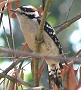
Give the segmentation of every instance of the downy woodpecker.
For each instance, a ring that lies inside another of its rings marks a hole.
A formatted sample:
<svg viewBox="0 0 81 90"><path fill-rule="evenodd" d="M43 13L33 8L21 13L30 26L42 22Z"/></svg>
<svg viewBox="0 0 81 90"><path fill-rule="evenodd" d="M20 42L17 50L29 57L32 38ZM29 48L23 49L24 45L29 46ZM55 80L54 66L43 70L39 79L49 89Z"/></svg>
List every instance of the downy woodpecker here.
<svg viewBox="0 0 81 90"><path fill-rule="evenodd" d="M39 27L40 25L41 19L36 8L30 5L24 5L20 7L15 10L10 10L15 13L19 21L21 29L23 33L25 40L27 43L30 49L31 49L34 53L36 49L35 42L37 36L39 31ZM50 55L50 54L59 55L63 53L63 50L57 36L56 36L54 28L50 26L51 25L47 22L45 22L44 27L43 34L42 32L43 43L42 41L41 46L40 53ZM54 80L55 84L59 87L62 85L62 81L61 77L60 73L61 75L60 65L61 65L59 61L57 60L51 59L53 60L49 59L47 59L45 60L47 64L50 68L50 72L49 73L50 79Z"/></svg>

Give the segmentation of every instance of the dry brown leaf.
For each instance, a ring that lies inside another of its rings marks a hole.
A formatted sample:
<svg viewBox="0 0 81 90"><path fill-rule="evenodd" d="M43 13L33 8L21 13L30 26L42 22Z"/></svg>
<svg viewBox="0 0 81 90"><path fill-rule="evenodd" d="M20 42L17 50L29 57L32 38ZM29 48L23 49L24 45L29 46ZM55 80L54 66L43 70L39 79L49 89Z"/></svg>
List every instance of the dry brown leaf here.
<svg viewBox="0 0 81 90"><path fill-rule="evenodd" d="M17 18L16 14L12 12L8 12L10 13L10 18Z"/></svg>
<svg viewBox="0 0 81 90"><path fill-rule="evenodd" d="M12 5L11 2L8 2L7 6L9 15L9 18L17 18L15 13L11 12L10 10L12 9Z"/></svg>
<svg viewBox="0 0 81 90"><path fill-rule="evenodd" d="M65 68L66 74L66 78L64 90L69 90L67 89L71 90L74 90L77 86L77 82L74 69L73 68L73 63L69 63L67 68L66 66Z"/></svg>
<svg viewBox="0 0 81 90"><path fill-rule="evenodd" d="M81 66L80 69L80 75L79 84L81 84Z"/></svg>
<svg viewBox="0 0 81 90"><path fill-rule="evenodd" d="M9 18L13 17L12 16L12 12L10 10L12 9L12 5L9 1L7 4L7 6L9 14Z"/></svg>
<svg viewBox="0 0 81 90"><path fill-rule="evenodd" d="M23 70L20 70L20 72L14 71L12 74L13 77L16 78L18 77L16 76L19 76L19 79L20 77L23 81L24 79L24 74ZM17 82L19 86L22 85L21 82ZM13 86L14 83L11 81L10 82ZM17 75L17 74L18 74L18 75Z"/></svg>
<svg viewBox="0 0 81 90"><path fill-rule="evenodd" d="M74 69L75 77L76 77L78 70L79 69L75 70Z"/></svg>
<svg viewBox="0 0 81 90"><path fill-rule="evenodd" d="M39 16L42 17L43 15L43 10L44 12L42 5L38 8L38 10ZM47 16L51 13L49 12L48 12Z"/></svg>
<svg viewBox="0 0 81 90"><path fill-rule="evenodd" d="M0 0L0 4L1 3L5 1L8 1L6 0Z"/></svg>
<svg viewBox="0 0 81 90"><path fill-rule="evenodd" d="M11 81L10 82L9 89L7 90L13 90L14 87L15 89L15 83ZM13 77L17 78L17 74L15 70L12 74Z"/></svg>
<svg viewBox="0 0 81 90"><path fill-rule="evenodd" d="M43 13L43 9L42 4L38 9L39 16L42 17Z"/></svg>
<svg viewBox="0 0 81 90"><path fill-rule="evenodd" d="M54 85L54 90L59 90L57 86L58 85Z"/></svg>
<svg viewBox="0 0 81 90"><path fill-rule="evenodd" d="M80 78L78 84L78 85L75 90L79 90L77 89L81 87L81 66L79 71L80 73Z"/></svg>
<svg viewBox="0 0 81 90"><path fill-rule="evenodd" d="M10 82L9 89L7 90L13 90L13 87L15 87L15 82L14 84L11 80Z"/></svg>
<svg viewBox="0 0 81 90"><path fill-rule="evenodd" d="M24 79L24 73L22 69L21 74L21 78Z"/></svg>
<svg viewBox="0 0 81 90"><path fill-rule="evenodd" d="M24 45L22 49L22 51L26 51L28 47L28 44L26 43L22 44Z"/></svg>
<svg viewBox="0 0 81 90"><path fill-rule="evenodd" d="M1 4L0 2L0 9L1 9L5 6L6 2L2 2Z"/></svg>
<svg viewBox="0 0 81 90"><path fill-rule="evenodd" d="M16 8L20 7L19 6L19 0L16 0L15 3Z"/></svg>
<svg viewBox="0 0 81 90"><path fill-rule="evenodd" d="M20 77L23 81L24 79L24 73L22 69L20 72L19 79ZM18 86L22 85L21 82L18 82Z"/></svg>
<svg viewBox="0 0 81 90"><path fill-rule="evenodd" d="M4 13L5 11L7 11L7 8L5 5L7 3L7 1L3 2L0 3L0 9L1 11L0 11L0 13ZM1 10L4 7L4 10ZM5 7L4 6L5 6Z"/></svg>
<svg viewBox="0 0 81 90"><path fill-rule="evenodd" d="M12 74L13 77L17 78L17 71L14 71Z"/></svg>
<svg viewBox="0 0 81 90"><path fill-rule="evenodd" d="M0 0L0 3L8 2L12 2L17 0L7 0L9 1L5 0Z"/></svg>

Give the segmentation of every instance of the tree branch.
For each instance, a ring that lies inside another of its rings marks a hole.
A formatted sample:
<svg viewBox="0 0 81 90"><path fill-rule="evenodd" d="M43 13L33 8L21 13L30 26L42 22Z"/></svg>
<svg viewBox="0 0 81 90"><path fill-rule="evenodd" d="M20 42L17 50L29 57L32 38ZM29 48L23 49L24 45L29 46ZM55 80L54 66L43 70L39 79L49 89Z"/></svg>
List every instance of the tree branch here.
<svg viewBox="0 0 81 90"><path fill-rule="evenodd" d="M28 87L29 86L30 87L34 87L32 85L20 79L12 77L12 76L7 75L3 73L0 73L0 77L9 79L11 81L14 83L17 83L18 82Z"/></svg>
<svg viewBox="0 0 81 90"><path fill-rule="evenodd" d="M57 34L69 26L76 21L81 18L81 12L80 14L76 16L70 20L67 20L69 21L62 23L64 24L59 25L61 26L56 29L56 34Z"/></svg>
<svg viewBox="0 0 81 90"><path fill-rule="evenodd" d="M28 58L35 58L44 59L48 59L52 60L50 59L60 60L60 62L71 61L73 60L73 62L79 64L77 63L81 63L81 58L76 57L78 58L70 58L72 57L63 58L61 55L59 56L60 55L56 56L52 54L50 55L37 53L25 52L18 50L8 49L4 48L0 48L0 52L11 54L15 54L17 57L18 55L17 60L19 57L19 55L21 59L18 60L12 64L12 66L16 65L23 60L21 57L22 56L26 57L25 56Z"/></svg>
<svg viewBox="0 0 81 90"><path fill-rule="evenodd" d="M41 50L40 46L42 44L38 42L42 40L42 36L44 25L48 11L51 3L51 0L47 0L47 2L46 2L44 11L41 21L39 29L39 31L36 42L35 45L36 43L36 52L40 52L40 48ZM40 60L36 59L34 61L34 82L35 86L39 86L39 82L38 73L38 69L39 61Z"/></svg>

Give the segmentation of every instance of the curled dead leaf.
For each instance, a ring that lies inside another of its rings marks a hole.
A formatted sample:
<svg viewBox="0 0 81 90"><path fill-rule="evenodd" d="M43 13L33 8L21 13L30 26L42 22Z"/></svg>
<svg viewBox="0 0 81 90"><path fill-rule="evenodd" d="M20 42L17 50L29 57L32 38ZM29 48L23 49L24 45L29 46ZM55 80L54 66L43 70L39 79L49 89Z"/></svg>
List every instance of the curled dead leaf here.
<svg viewBox="0 0 81 90"><path fill-rule="evenodd" d="M15 3L16 8L20 7L19 6L19 0L16 0Z"/></svg>
<svg viewBox="0 0 81 90"><path fill-rule="evenodd" d="M69 63L68 65L69 66L64 68L66 75L66 79L64 87L64 90L69 90L67 89L71 90L74 90L77 86L77 82L75 72L73 68L73 63Z"/></svg>
<svg viewBox="0 0 81 90"><path fill-rule="evenodd" d="M42 4L38 9L39 16L42 17L43 13L43 9Z"/></svg>

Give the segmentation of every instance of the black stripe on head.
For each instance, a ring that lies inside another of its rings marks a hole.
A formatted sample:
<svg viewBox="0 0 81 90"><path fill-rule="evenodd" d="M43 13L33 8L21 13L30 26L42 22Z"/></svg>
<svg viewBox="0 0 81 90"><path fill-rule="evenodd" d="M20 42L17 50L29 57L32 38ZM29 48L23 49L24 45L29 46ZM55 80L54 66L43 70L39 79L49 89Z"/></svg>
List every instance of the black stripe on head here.
<svg viewBox="0 0 81 90"><path fill-rule="evenodd" d="M39 17L39 15L36 8L30 5L25 5L18 8L22 9L21 10L20 14L22 15L22 14L29 17L31 19L33 19Z"/></svg>
<svg viewBox="0 0 81 90"><path fill-rule="evenodd" d="M22 15L28 16L30 19L34 19L35 17L35 15L33 14L29 15L23 12L19 13Z"/></svg>
<svg viewBox="0 0 81 90"><path fill-rule="evenodd" d="M30 15L26 15L31 19L35 18L34 14Z"/></svg>

